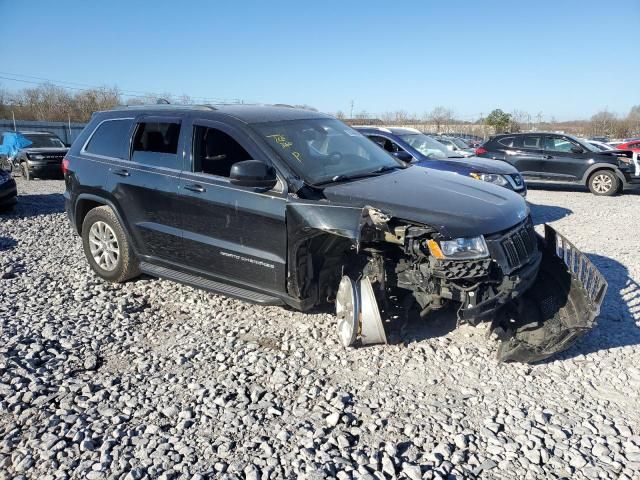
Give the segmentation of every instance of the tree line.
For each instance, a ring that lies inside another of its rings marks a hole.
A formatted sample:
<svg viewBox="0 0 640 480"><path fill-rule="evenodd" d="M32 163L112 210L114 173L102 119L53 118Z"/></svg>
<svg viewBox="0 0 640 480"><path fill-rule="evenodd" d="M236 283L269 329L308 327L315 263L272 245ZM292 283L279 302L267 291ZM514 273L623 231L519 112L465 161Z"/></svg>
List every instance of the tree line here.
<svg viewBox="0 0 640 480"><path fill-rule="evenodd" d="M497 108L485 116L480 114L473 120L458 118L453 109L443 106L437 106L421 115L411 114L405 110L387 111L375 116L364 110L352 114L353 118L348 118L343 111L334 112L335 117L354 123L370 123L374 120L384 125L429 125L439 133L464 130L467 125L470 132L478 132L478 125L488 134L506 132L517 132L529 130L559 130L580 135L626 138L640 135L640 105L634 105L626 115L621 116L605 109L595 114L588 120L557 122L554 118L544 121L541 112L535 115L519 110L507 112ZM80 90L73 92L55 85L46 83L32 88L26 88L12 93L0 86L0 119L87 122L95 111L109 109L125 103L129 105L156 103L160 97L172 103L192 104L193 100L188 95L174 96L168 93L159 95L150 94L133 97L123 95L117 87L108 87ZM317 110L309 105L294 105L311 110Z"/></svg>

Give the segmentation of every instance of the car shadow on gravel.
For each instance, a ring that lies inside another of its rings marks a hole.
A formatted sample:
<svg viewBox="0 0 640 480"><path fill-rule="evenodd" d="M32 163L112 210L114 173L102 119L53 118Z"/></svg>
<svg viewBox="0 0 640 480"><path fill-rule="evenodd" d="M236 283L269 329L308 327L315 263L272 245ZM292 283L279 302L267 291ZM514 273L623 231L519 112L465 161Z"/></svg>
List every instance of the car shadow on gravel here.
<svg viewBox="0 0 640 480"><path fill-rule="evenodd" d="M0 252L6 251L11 249L13 248L17 245L17 241L14 239L10 237L6 237L0 236Z"/></svg>
<svg viewBox="0 0 640 480"><path fill-rule="evenodd" d="M19 195L17 203L12 211L2 216L25 218L42 215L60 213L64 212L64 198L63 194L57 193L51 193L47 194L35 194Z"/></svg>
<svg viewBox="0 0 640 480"><path fill-rule="evenodd" d="M586 254L605 277L608 283L608 289L595 327L581 338L570 349L539 363L545 363L587 355L595 352L612 350L618 348L640 344L640 284L630 276L626 267L619 262L610 258L595 254Z"/></svg>
<svg viewBox="0 0 640 480"><path fill-rule="evenodd" d="M567 208L562 207L539 204L528 202L535 226L559 220L573 214L573 211Z"/></svg>

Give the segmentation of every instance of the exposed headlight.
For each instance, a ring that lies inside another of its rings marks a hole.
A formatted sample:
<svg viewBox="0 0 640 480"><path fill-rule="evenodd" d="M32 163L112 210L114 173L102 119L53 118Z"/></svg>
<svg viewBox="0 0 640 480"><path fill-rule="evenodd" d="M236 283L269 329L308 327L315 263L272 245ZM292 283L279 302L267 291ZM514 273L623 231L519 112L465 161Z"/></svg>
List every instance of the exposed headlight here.
<svg viewBox="0 0 640 480"><path fill-rule="evenodd" d="M36 155L29 155L29 159L36 160L43 160L44 158L44 156L39 154L34 154Z"/></svg>
<svg viewBox="0 0 640 480"><path fill-rule="evenodd" d="M486 182L495 184L503 187L507 186L509 182L503 175L495 174L489 174L483 173L479 174L475 173L470 174L472 177Z"/></svg>
<svg viewBox="0 0 640 480"><path fill-rule="evenodd" d="M473 259L487 257L489 254L487 246L483 236L467 238L458 238L451 240L442 240L438 242L431 240L427 241L430 252L435 258L444 259Z"/></svg>

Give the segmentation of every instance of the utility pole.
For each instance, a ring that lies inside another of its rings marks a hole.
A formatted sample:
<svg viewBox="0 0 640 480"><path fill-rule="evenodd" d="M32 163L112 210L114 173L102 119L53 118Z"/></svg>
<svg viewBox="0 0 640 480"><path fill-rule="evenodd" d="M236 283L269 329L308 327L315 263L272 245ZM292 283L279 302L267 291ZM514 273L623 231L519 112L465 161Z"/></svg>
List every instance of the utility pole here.
<svg viewBox="0 0 640 480"><path fill-rule="evenodd" d="M350 107L350 118L353 119L354 102L354 100L351 100Z"/></svg>
<svg viewBox="0 0 640 480"><path fill-rule="evenodd" d="M543 117L541 110L537 115L537 124L536 129L540 129L540 125L542 122L542 115Z"/></svg>
<svg viewBox="0 0 640 480"><path fill-rule="evenodd" d="M12 109L12 117L13 121L14 131L17 131L15 117L14 111Z"/></svg>

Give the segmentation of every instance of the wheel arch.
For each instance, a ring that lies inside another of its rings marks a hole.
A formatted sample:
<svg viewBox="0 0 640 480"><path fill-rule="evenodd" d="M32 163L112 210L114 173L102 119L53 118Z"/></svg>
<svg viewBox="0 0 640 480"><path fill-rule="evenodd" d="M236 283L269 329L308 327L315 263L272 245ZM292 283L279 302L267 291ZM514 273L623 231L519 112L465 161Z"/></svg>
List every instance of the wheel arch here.
<svg viewBox="0 0 640 480"><path fill-rule="evenodd" d="M587 170L584 174L582 179L582 183L587 187L590 177L598 171L606 170L610 171L615 174L622 184L622 185L626 185L626 180L623 174L617 169L615 165L604 163L598 163L591 166Z"/></svg>
<svg viewBox="0 0 640 480"><path fill-rule="evenodd" d="M106 206L110 207L116 216L127 236L131 239L128 230L119 211L111 200L105 198L98 195L84 193L77 196L74 208L74 221L77 232L81 235L82 233L82 224L88 212L95 208Z"/></svg>

